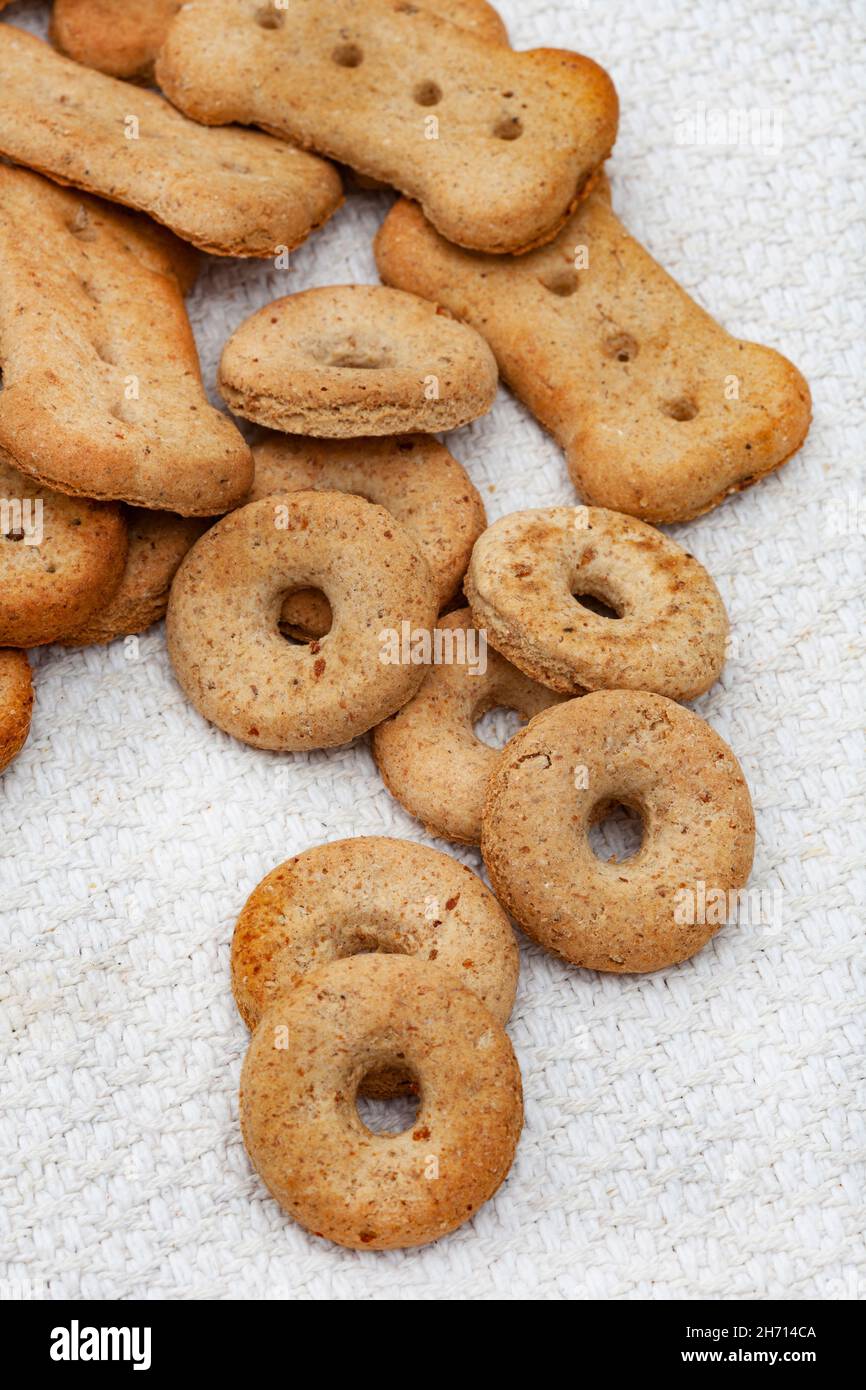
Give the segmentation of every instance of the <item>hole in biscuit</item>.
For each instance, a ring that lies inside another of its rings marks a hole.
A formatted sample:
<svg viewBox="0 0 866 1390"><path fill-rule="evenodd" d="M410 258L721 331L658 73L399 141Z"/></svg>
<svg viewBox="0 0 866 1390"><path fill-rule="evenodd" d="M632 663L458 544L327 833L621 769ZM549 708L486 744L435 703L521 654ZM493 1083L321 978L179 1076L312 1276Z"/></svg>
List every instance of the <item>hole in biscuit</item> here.
<svg viewBox="0 0 866 1390"><path fill-rule="evenodd" d="M579 286L579 277L577 271L572 268L560 268L540 277L540 283L550 292L560 297L568 297L574 294Z"/></svg>
<svg viewBox="0 0 866 1390"><path fill-rule="evenodd" d="M424 81L417 84L413 93L413 98L416 103L422 106L428 107L437 105L442 99L442 90L435 81Z"/></svg>
<svg viewBox="0 0 866 1390"><path fill-rule="evenodd" d="M284 23L285 15L269 5L264 5L257 12L255 18L257 24L263 29L272 30L280 29Z"/></svg>
<svg viewBox="0 0 866 1390"><path fill-rule="evenodd" d="M644 836L644 821L637 810L621 802L599 802L593 809L587 834L590 847L597 858L605 862L621 863L635 857L642 847Z"/></svg>
<svg viewBox="0 0 866 1390"><path fill-rule="evenodd" d="M506 115L499 118L494 127L493 133L496 138L506 141L513 141L519 138L523 133L523 126L519 117L515 115Z"/></svg>
<svg viewBox="0 0 866 1390"><path fill-rule="evenodd" d="M363 52L358 44L350 42L341 44L334 48L331 56L334 63L344 68L358 68L363 61Z"/></svg>
<svg viewBox="0 0 866 1390"><path fill-rule="evenodd" d="M282 636L293 645L310 646L324 638L330 631L333 623L333 613L326 595L320 590L312 588L303 588L283 596L279 625Z"/></svg>
<svg viewBox="0 0 866 1390"><path fill-rule="evenodd" d="M497 706L488 710L474 721L474 732L477 739L487 746L497 750L502 749L524 723L518 711L504 706Z"/></svg>
<svg viewBox="0 0 866 1390"><path fill-rule="evenodd" d="M604 341L603 348L606 355L620 362L626 363L634 359L638 352L638 345L635 339L628 333L620 332L611 335Z"/></svg>
<svg viewBox="0 0 866 1390"><path fill-rule="evenodd" d="M618 619L622 617L622 613L598 594L590 592L576 592L571 595L581 607L601 617L608 619Z"/></svg>
<svg viewBox="0 0 866 1390"><path fill-rule="evenodd" d="M411 1128L416 1122L420 1102L419 1095L401 1095L386 1099L381 1099L359 1094L356 1101L356 1107L359 1118L363 1126L372 1133L383 1137L400 1134ZM368 1085L375 1089L377 1073L373 1072L364 1077L359 1088L362 1092Z"/></svg>
<svg viewBox="0 0 866 1390"><path fill-rule="evenodd" d="M362 342L354 335L350 335L345 338L315 343L310 347L310 355L324 366L337 369L374 370L384 369L392 365L393 354L388 345L374 341Z"/></svg>
<svg viewBox="0 0 866 1390"><path fill-rule="evenodd" d="M692 398L682 397L664 403L662 407L663 412L675 421L684 422L694 419L698 413L698 406Z"/></svg>

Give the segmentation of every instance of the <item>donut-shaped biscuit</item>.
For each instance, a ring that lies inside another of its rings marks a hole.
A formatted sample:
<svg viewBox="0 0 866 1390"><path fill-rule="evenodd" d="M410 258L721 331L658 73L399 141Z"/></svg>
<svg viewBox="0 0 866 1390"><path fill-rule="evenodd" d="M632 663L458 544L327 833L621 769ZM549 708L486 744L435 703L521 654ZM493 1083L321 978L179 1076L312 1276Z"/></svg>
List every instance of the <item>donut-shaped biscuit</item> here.
<svg viewBox="0 0 866 1390"><path fill-rule="evenodd" d="M185 554L210 523L207 519L130 507L125 512L129 536L127 560L120 584L105 606L90 615L82 627L60 640L63 646L71 647L109 643L119 637L143 632L165 616L172 580Z"/></svg>
<svg viewBox="0 0 866 1390"><path fill-rule="evenodd" d="M452 976L437 965L404 956L375 954L338 961L305 977L263 1016L251 1040L241 1076L240 1111L243 1138L252 1163L278 1203L308 1230L352 1249L386 1249L426 1244L457 1228L496 1192L511 1166L523 1120L521 1076L506 1032L473 991L455 984ZM402 1064L416 1076L421 1101L414 1125L400 1134L374 1134L361 1122L355 1102L365 1075Z"/></svg>
<svg viewBox="0 0 866 1390"><path fill-rule="evenodd" d="M324 441L274 434L254 448L255 476L248 502L276 493L306 489L347 491L386 508L416 541L431 570L440 609L452 598L464 577L474 543L487 524L483 502L464 469L443 445L430 436L419 435L364 439ZM328 631L332 617L323 596L309 590L291 596L284 602L281 621L294 633L318 638Z"/></svg>
<svg viewBox="0 0 866 1390"><path fill-rule="evenodd" d="M29 662L24 650L2 649L0 653L0 773L4 770L18 754L25 743L29 734L33 702L33 690Z"/></svg>
<svg viewBox="0 0 866 1390"><path fill-rule="evenodd" d="M346 493L308 491L274 496L244 507L223 518L195 544L183 561L173 583L167 617L168 650L179 683L200 713L220 728L252 746L276 750L300 750L335 746L363 733L412 697L424 675L424 665L398 659L404 622L408 631L431 629L437 612L436 593L428 568L411 539L386 510ZM334 623L325 638L295 647L281 636L278 625L285 593L307 586L322 590L331 605ZM389 634L397 637L393 650L386 639Z"/></svg>
<svg viewBox="0 0 866 1390"><path fill-rule="evenodd" d="M119 505L94 502L57 493L14 469L0 455L0 646L32 647L53 642L86 621L92 613L106 604L121 581L127 554L127 529Z"/></svg>
<svg viewBox="0 0 866 1390"><path fill-rule="evenodd" d="M456 637L446 651L457 659L430 666L414 699L375 729L372 748L381 776L391 794L431 832L458 843L479 844L481 835L481 817L487 782L502 753L479 740L474 725L485 714L498 706L515 710L524 722L564 697L530 679L489 647L484 650L467 608L439 618L437 628Z"/></svg>
<svg viewBox="0 0 866 1390"><path fill-rule="evenodd" d="M718 677L724 661L729 622L720 596L710 575L693 557L656 529L632 517L593 507L561 507L512 513L495 522L476 542L464 585L476 625L487 629L490 643L529 676L563 693L622 688L650 690L677 700L688 700L706 691ZM576 595L607 605L618 616L606 616L577 602Z"/></svg>
<svg viewBox="0 0 866 1390"><path fill-rule="evenodd" d="M226 343L220 364L219 385L224 399L240 416L285 432L326 438L388 435L410 432L432 433L462 426L491 409L499 377L494 357L483 338L421 298L382 286L343 285L304 291L272 302L245 320Z"/></svg>
<svg viewBox="0 0 866 1390"><path fill-rule="evenodd" d="M310 972L336 960L366 952L396 953L433 961L475 992L502 1023L507 1021L513 1004L519 971L518 949L509 920L480 879L452 857L417 843L384 837L365 836L332 842L309 849L273 869L254 890L237 920L232 945L232 986L237 1006L247 1026L254 1029L262 1013Z"/></svg>
<svg viewBox="0 0 866 1390"><path fill-rule="evenodd" d="M652 971L687 959L702 947L719 927L718 913L699 910L700 902L717 902L746 883L752 864L755 830L751 798L740 767L729 746L693 711L653 693L622 691L597 692L544 711L509 742L489 782L482 823L482 852L495 894L532 938L577 966L616 973ZM603 862L593 854L586 831L600 808L617 802L639 813L643 823L643 842L637 854L619 862Z"/></svg>

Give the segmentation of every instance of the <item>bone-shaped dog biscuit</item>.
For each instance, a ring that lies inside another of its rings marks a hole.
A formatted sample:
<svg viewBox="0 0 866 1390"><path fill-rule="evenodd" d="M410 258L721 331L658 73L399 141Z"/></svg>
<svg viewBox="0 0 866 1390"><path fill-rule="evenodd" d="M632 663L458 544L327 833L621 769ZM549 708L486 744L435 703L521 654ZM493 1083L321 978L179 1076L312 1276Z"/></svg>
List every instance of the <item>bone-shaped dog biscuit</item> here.
<svg viewBox="0 0 866 1390"><path fill-rule="evenodd" d="M60 49L78 62L120 78L150 78L154 61L164 40L170 23L181 6L182 0L147 0L143 3L130 4L128 0L55 0L52 13L51 36ZM430 0L427 7L454 23L474 31L491 42L508 43L505 26L494 8L484 0Z"/></svg>
<svg viewBox="0 0 866 1390"><path fill-rule="evenodd" d="M340 205L342 194L339 176L328 163L255 131L209 130L185 118L158 94L137 88L68 60L36 37L5 24L0 27L0 153L63 184L69 184L146 213L201 249L220 255L268 257L298 245Z"/></svg>
<svg viewBox="0 0 866 1390"><path fill-rule="evenodd" d="M605 181L587 197L552 244L520 258L485 257L458 249L439 236L416 205L403 200L392 209L377 237L377 262L384 282L432 299L486 336L505 381L565 449L572 478L583 501L657 522L673 522L699 515L784 463L803 443L811 418L810 388L790 361L771 349L732 337L701 308L626 231L609 206Z"/></svg>
<svg viewBox="0 0 866 1390"><path fill-rule="evenodd" d="M492 252L518 251L552 238L613 144L618 112L616 93L606 72L589 59L564 50L542 49L519 53L489 42L406 0L295 0L285 9L274 9L257 0L193 0L174 19L157 63L157 79L168 96L187 114L208 124L253 123L303 146L331 156L418 199L442 234L460 244Z"/></svg>
<svg viewBox="0 0 866 1390"><path fill-rule="evenodd" d="M19 470L64 493L99 499L114 499L188 515L212 515L238 504L252 483L252 454L232 422L208 403L202 385L194 339L184 307L171 235L137 217L51 183L30 172L0 165L0 362L4 384L0 397L0 449Z"/></svg>

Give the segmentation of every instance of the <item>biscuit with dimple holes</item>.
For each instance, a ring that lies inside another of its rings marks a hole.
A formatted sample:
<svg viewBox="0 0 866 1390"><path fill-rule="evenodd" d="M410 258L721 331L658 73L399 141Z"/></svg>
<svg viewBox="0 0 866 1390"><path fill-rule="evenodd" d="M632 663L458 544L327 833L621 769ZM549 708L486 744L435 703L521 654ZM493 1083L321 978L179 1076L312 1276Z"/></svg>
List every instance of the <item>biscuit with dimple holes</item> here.
<svg viewBox="0 0 866 1390"><path fill-rule="evenodd" d="M616 973L653 971L689 958L704 945L723 922L716 904L733 902L752 869L755 829L751 800L738 760L720 736L691 710L646 691L600 691L542 712L510 740L489 782L483 814L482 853L495 893L530 937L577 966ZM629 807L643 820L643 842L635 855L620 861L604 862L594 854L587 833L599 807L613 803Z"/></svg>
<svg viewBox="0 0 866 1390"><path fill-rule="evenodd" d="M393 186L419 200L440 232L454 242L489 252L516 252L552 238L613 146L619 114L616 93L606 72L588 58L565 50L543 49L517 53L413 4L384 0L296 0L284 11L273 11L257 0L200 0L186 5L173 22L157 63L157 80L167 96L189 115L208 124L255 124Z"/></svg>
<svg viewBox="0 0 866 1390"><path fill-rule="evenodd" d="M143 4L130 5L128 0L54 0L50 35L59 48L78 62L120 78L148 79L152 76L154 63L169 26L184 0L148 0ZM472 29L490 42L508 43L508 37L502 20L487 0L432 0L426 7L464 28Z"/></svg>
<svg viewBox="0 0 866 1390"><path fill-rule="evenodd" d="M140 218L51 183L29 172L0 165L0 359L5 387L0 395L0 444L16 467L54 489L89 498L121 500L153 509L208 516L235 506L249 489L253 473L251 452L233 423L208 403L203 389L194 339L183 301L177 262L164 232L157 238Z"/></svg>
<svg viewBox="0 0 866 1390"><path fill-rule="evenodd" d="M271 302L245 320L225 344L219 370L219 390L236 414L283 432L330 438L389 435L415 431L429 433L460 427L490 410L497 390L497 370L493 355L479 334L441 313L426 300L376 285L344 285L312 289Z"/></svg>
<svg viewBox="0 0 866 1390"><path fill-rule="evenodd" d="M565 449L573 483L583 501L659 522L674 522L702 514L783 464L803 444L811 418L810 390L797 368L773 349L732 337L691 298L629 234L611 210L604 179L547 247L517 259L490 258L463 252L440 237L416 205L401 200L384 221L375 246L382 280L434 300L483 333L496 355L503 379Z"/></svg>
<svg viewBox="0 0 866 1390"><path fill-rule="evenodd" d="M563 697L529 678L488 646L484 671L475 666L481 647L470 645L472 631L476 645L480 641L468 608L440 618L436 626L450 638L446 653L455 658L431 665L416 696L375 730L371 748L384 783L393 796L432 833L458 843L479 844L481 835L481 817L487 782L502 753L482 742L475 732L475 722L497 707L515 710L524 722Z"/></svg>
<svg viewBox="0 0 866 1390"><path fill-rule="evenodd" d="M0 450L0 647L32 647L56 641L107 604L121 580L127 555L127 528L119 507L70 497L48 490L11 467Z"/></svg>
<svg viewBox="0 0 866 1390"><path fill-rule="evenodd" d="M474 991L503 1025L507 1021L514 1001L519 969L519 953L509 920L480 879L452 857L414 842L366 835L314 847L275 868L257 885L238 918L232 942L232 986L237 1006L247 1026L254 1030L263 1012L308 974L338 959L369 953L395 953L435 962L459 983ZM407 1088L398 1070L390 1069L365 1079L364 1093L383 1097Z"/></svg>
<svg viewBox="0 0 866 1390"><path fill-rule="evenodd" d="M335 746L365 732L412 697L424 675L424 665L392 658L389 634L431 629L437 613L436 592L428 566L413 540L383 508L346 493L308 491L273 496L250 504L226 516L197 542L183 561L173 583L167 618L168 651L180 685L201 714L226 732L251 745L274 750L300 750ZM285 593L308 586L322 590L331 605L334 623L326 636L307 645L294 647L280 635L278 622Z"/></svg>
<svg viewBox="0 0 866 1390"><path fill-rule="evenodd" d="M564 693L619 688L650 690L677 700L689 700L706 691L718 677L724 663L729 626L725 608L712 578L698 561L662 533L638 519L597 508L564 507L519 511L498 519L476 542L464 585L475 623L486 630L491 644L530 677Z"/></svg>
<svg viewBox="0 0 866 1390"><path fill-rule="evenodd" d="M25 651L9 649L0 649L0 773L4 770L18 754L26 742L30 729L33 701L32 681L29 663Z"/></svg>
<svg viewBox="0 0 866 1390"><path fill-rule="evenodd" d="M265 1014L252 1037L241 1074L240 1113L243 1140L253 1165L280 1206L310 1231L351 1249L389 1249L426 1244L463 1225L498 1190L511 1166L524 1119L520 1071L505 1030L472 990L456 985L447 970L412 957L376 954L340 960L308 975ZM416 1077L421 1100L415 1122L402 1133L373 1133L362 1123L355 1103L362 1081L371 1071L406 1064Z"/></svg>
<svg viewBox="0 0 866 1390"><path fill-rule="evenodd" d="M440 610L454 596L464 576L473 545L487 524L483 502L464 469L443 445L430 436L419 435L324 442L274 433L253 449L256 470L253 486L246 500L251 502L274 493L306 489L347 491L386 508L416 541L431 570ZM290 595L284 602L281 621L299 635L319 637L327 633L332 619L325 597L309 590Z"/></svg>
<svg viewBox="0 0 866 1390"><path fill-rule="evenodd" d="M217 255L266 258L299 245L337 209L343 199L339 175L328 163L267 135L241 130L209 130L183 116L157 93L133 86L68 60L36 37L5 24L0 29L0 152L62 184L72 185L146 213L198 247Z"/></svg>
<svg viewBox="0 0 866 1390"><path fill-rule="evenodd" d="M125 568L119 586L106 604L94 612L81 627L61 639L61 644L70 647L109 643L119 637L141 633L165 617L172 580L184 556L210 523L208 519L183 517L168 513L129 508L125 512L129 536L129 548Z"/></svg>

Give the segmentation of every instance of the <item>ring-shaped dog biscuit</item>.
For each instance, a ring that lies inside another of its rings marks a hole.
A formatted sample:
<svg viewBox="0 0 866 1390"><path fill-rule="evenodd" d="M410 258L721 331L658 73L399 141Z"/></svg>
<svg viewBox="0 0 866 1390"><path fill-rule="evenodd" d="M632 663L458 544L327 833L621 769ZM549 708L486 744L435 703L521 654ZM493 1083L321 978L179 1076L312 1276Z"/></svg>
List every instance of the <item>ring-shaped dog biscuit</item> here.
<svg viewBox="0 0 866 1390"><path fill-rule="evenodd" d="M755 829L751 798L738 761L722 738L692 710L649 692L599 691L544 711L509 742L489 782L483 815L482 852L494 891L529 936L577 966L619 973L652 971L688 959L706 943L725 919L704 905L725 902L746 882L752 865ZM643 841L637 853L621 861L604 862L594 854L587 832L599 808L613 802L633 809L643 821Z"/></svg>
<svg viewBox="0 0 866 1390"><path fill-rule="evenodd" d="M714 581L700 563L658 530L634 518L592 507L562 507L515 512L498 520L477 540L464 585L476 625L486 629L491 644L530 677L564 693L621 688L648 690L679 700L689 700L706 691L718 677L724 662L728 628L727 615ZM609 607L610 617L583 605L580 596Z"/></svg>
<svg viewBox="0 0 866 1390"><path fill-rule="evenodd" d="M0 649L0 773L4 770L18 754L29 736L33 702L33 692L30 665L25 652L17 649Z"/></svg>
<svg viewBox="0 0 866 1390"><path fill-rule="evenodd" d="M253 1165L279 1204L308 1230L352 1249L387 1249L425 1244L447 1234L469 1219L497 1190L511 1167L523 1120L521 1076L507 1033L474 992L459 985L439 965L404 956L374 954L338 961L308 975L264 1015L253 1036L241 1073L240 1110L243 1139ZM416 1075L420 1102L415 1123L402 1133L372 1133L359 1118L355 1099L368 1072L404 1064Z"/></svg>
<svg viewBox="0 0 866 1390"><path fill-rule="evenodd" d="M201 714L226 732L255 747L277 750L315 749L342 744L367 730L411 698L424 675L424 665L393 658L387 639L395 634L398 648L404 622L410 631L432 629L437 612L436 593L428 566L407 534L384 509L345 493L307 491L265 498L227 515L189 550L174 580L167 615L168 650L180 685ZM326 636L305 646L290 645L279 633L281 605L287 592L310 587L323 591L331 606L334 623Z"/></svg>
<svg viewBox="0 0 866 1390"><path fill-rule="evenodd" d="M480 634L471 642L473 627L471 612L464 608L439 619L436 627L449 637L450 659L431 666L415 697L374 731L372 749L382 778L391 794L432 833L458 843L479 844L481 835L481 818L487 782L502 753L487 745L477 736L474 725L482 716L498 706L516 711L524 722L564 697L530 679L491 648L484 649L484 670L480 664Z"/></svg>
<svg viewBox="0 0 866 1390"><path fill-rule="evenodd" d="M273 434L253 449L256 476L247 501L294 490L322 489L350 492L386 508L414 539L430 568L441 609L455 594L466 572L473 545L487 524L483 501L462 466L437 439L424 435L326 441ZM328 631L332 619L323 596L309 590L290 595L284 602L281 620L297 635L319 637Z"/></svg>
<svg viewBox="0 0 866 1390"><path fill-rule="evenodd" d="M481 336L417 296L375 285L339 285L308 290L271 302L245 320L227 341L219 368L219 387L224 400L242 417L287 433L329 438L390 435L411 432L433 433L459 427L489 411L496 393L498 377L494 356Z"/></svg>

